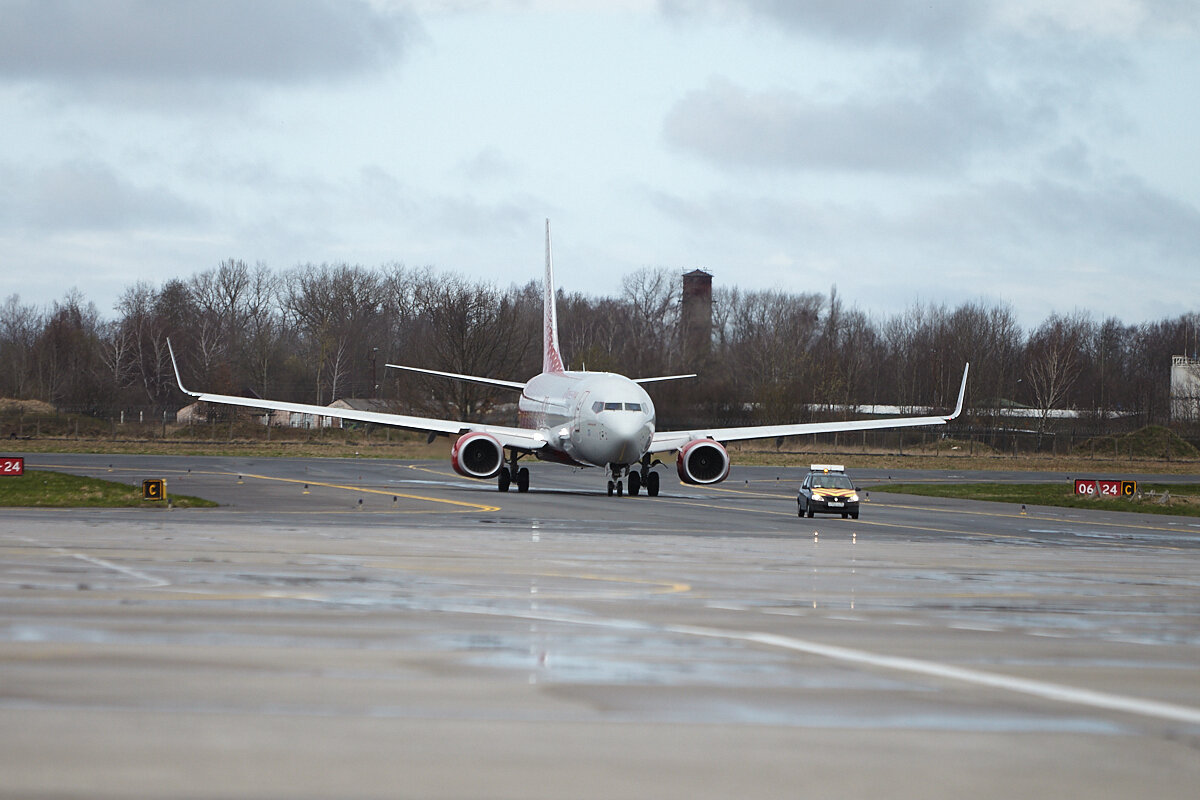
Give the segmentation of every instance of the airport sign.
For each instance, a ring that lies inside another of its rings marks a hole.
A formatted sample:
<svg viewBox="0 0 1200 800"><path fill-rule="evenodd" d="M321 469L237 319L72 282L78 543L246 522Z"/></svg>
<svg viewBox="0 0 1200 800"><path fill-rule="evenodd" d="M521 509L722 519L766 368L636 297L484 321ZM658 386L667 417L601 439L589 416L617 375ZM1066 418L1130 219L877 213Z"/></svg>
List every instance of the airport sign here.
<svg viewBox="0 0 1200 800"><path fill-rule="evenodd" d="M23 457L0 457L0 476L19 476L24 474L24 461Z"/></svg>
<svg viewBox="0 0 1200 800"><path fill-rule="evenodd" d="M1080 496L1114 498L1135 496L1137 489L1136 481L1116 479L1075 479L1075 494Z"/></svg>

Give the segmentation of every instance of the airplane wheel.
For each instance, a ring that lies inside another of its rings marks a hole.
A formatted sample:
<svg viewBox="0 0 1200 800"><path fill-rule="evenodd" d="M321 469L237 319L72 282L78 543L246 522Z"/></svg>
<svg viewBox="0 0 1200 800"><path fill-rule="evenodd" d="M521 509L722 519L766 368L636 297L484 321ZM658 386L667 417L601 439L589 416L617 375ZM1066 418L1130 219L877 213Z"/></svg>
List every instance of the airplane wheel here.
<svg viewBox="0 0 1200 800"><path fill-rule="evenodd" d="M647 477L646 487L648 496L653 497L657 497L659 494L660 483L659 485L659 474L656 472L651 472Z"/></svg>
<svg viewBox="0 0 1200 800"><path fill-rule="evenodd" d="M511 477L507 467L501 467L498 476L498 488L500 492L507 492L509 489L511 481Z"/></svg>
<svg viewBox="0 0 1200 800"><path fill-rule="evenodd" d="M618 497L623 497L623 482L619 480L615 482L616 492Z"/></svg>
<svg viewBox="0 0 1200 800"><path fill-rule="evenodd" d="M628 476L629 490L630 496L638 496L641 486L641 477L639 473L635 471L631 471Z"/></svg>
<svg viewBox="0 0 1200 800"><path fill-rule="evenodd" d="M518 491L522 493L528 492L530 476L528 468L520 468L517 474L517 483Z"/></svg>
<svg viewBox="0 0 1200 800"><path fill-rule="evenodd" d="M610 480L607 485L607 490L608 496L612 496L614 493L614 482Z"/></svg>

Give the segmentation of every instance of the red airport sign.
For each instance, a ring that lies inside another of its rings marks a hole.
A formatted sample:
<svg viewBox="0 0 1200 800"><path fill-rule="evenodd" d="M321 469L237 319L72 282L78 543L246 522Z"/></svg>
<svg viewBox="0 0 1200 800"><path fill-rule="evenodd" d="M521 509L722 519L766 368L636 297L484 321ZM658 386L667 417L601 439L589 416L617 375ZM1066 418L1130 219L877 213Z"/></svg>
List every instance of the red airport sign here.
<svg viewBox="0 0 1200 800"><path fill-rule="evenodd" d="M24 457L0 457L0 476L19 476L24 474Z"/></svg>
<svg viewBox="0 0 1200 800"><path fill-rule="evenodd" d="M1075 494L1080 496L1109 498L1130 497L1136 494L1136 481L1113 479L1075 479Z"/></svg>

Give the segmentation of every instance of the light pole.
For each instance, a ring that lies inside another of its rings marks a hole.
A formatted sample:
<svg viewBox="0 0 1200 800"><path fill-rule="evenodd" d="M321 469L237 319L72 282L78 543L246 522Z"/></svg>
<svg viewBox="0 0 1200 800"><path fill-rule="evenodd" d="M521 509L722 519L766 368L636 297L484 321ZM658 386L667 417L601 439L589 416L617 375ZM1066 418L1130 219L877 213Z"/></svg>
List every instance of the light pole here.
<svg viewBox="0 0 1200 800"><path fill-rule="evenodd" d="M378 347L373 347L371 353L370 361L371 365L371 371L372 397L376 399L378 398L378 388L376 368L376 362Z"/></svg>

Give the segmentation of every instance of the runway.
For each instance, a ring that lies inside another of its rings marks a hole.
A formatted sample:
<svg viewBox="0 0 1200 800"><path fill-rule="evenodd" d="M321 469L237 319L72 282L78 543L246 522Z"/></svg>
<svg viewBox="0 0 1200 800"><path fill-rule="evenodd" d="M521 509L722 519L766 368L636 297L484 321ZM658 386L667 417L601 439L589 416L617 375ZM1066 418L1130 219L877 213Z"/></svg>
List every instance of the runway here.
<svg viewBox="0 0 1200 800"><path fill-rule="evenodd" d="M524 495L457 477L445 462L56 455L27 455L27 469L50 468L130 482L165 477L170 493L196 494L224 504L212 510L2 511L0 526L0 797L306 797L550 798L1143 796L1192 798L1200 781L1200 520L1004 505L873 493L858 520L797 518L794 497L804 470L738 467L716 488L683 487L665 472L661 498L607 497L602 473L533 464L532 490ZM1031 479L1027 476L897 472L851 472L859 485L896 480Z"/></svg>

